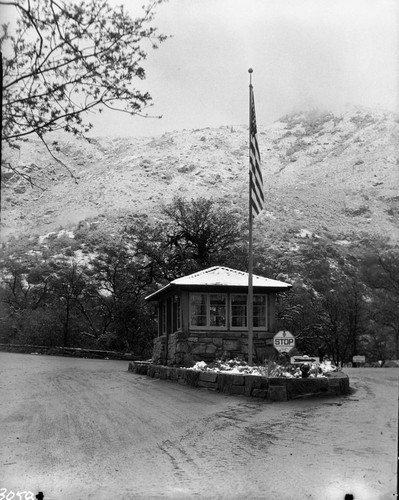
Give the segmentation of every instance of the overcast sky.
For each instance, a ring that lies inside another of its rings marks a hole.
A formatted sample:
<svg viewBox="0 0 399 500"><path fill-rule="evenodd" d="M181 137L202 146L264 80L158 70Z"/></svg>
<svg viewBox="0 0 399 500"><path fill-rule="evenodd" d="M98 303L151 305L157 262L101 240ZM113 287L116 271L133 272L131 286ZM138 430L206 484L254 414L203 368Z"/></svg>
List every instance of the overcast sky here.
<svg viewBox="0 0 399 500"><path fill-rule="evenodd" d="M154 24L162 33L174 35L155 51L150 50L145 67L147 72L146 87L152 95L154 104L151 113L164 116L161 120L153 119L132 118L120 113L108 113L100 118L91 118L96 127L92 135L157 135L166 131L230 125L246 124L248 120L248 68L253 67L253 80L258 125L265 125L294 110L318 107L332 109L349 103L398 111L399 73L399 0L170 0L158 8ZM144 0L124 0L127 10L134 4L142 5ZM110 0L111 4L121 4L123 0Z"/></svg>

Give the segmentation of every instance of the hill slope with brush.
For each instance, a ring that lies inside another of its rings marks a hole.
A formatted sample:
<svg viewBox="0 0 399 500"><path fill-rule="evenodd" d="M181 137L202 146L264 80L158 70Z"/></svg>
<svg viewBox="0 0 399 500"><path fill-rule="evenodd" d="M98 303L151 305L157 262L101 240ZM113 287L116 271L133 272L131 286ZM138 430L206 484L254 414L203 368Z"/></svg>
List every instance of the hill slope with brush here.
<svg viewBox="0 0 399 500"><path fill-rule="evenodd" d="M4 151L6 159L29 175L32 184L8 170L3 171L2 216L2 234L4 240L13 235L40 235L63 228L68 229L86 219L107 218L128 213L142 213L157 216L163 203L168 203L176 194L188 198L202 196L227 199L245 218L247 209L248 129L245 125L173 132L150 138L106 138L86 139L56 134L47 138L58 162L50 156L40 141L32 139L22 142L19 150ZM313 235L330 235L336 240L353 241L366 235L390 239L391 244L399 243L399 150L399 117L391 112L354 108L341 114L326 112L301 113L284 117L266 127L258 127L258 138L262 160L266 206L257 221L266 237L279 239L291 234L301 238Z"/></svg>

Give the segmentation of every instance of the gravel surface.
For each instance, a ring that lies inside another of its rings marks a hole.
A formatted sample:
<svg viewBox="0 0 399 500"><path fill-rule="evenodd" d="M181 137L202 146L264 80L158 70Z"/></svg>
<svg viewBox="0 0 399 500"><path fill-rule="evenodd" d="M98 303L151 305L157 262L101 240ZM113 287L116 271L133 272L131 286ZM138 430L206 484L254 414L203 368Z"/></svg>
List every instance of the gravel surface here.
<svg viewBox="0 0 399 500"><path fill-rule="evenodd" d="M350 396L338 398L306 399L280 403L273 403L184 386L127 372L128 362L0 353L0 488L15 492L19 491L44 492L44 500L185 498L238 499L342 499L350 492L356 500L392 500L396 491L398 388L398 369L347 369L353 390Z"/></svg>

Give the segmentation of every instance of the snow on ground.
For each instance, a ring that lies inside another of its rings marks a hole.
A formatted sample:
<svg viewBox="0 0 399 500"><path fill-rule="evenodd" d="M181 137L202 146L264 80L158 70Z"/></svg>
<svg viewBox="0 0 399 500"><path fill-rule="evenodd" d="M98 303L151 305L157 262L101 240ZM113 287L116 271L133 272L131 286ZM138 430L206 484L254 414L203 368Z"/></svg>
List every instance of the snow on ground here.
<svg viewBox="0 0 399 500"><path fill-rule="evenodd" d="M348 492L357 500L389 500L395 495L396 479L398 368L347 369L353 391L350 396L335 398L313 398L276 403L228 395L130 373L127 362L0 353L0 441L0 465L1 487L14 491L42 492L47 500L80 499L84 500L169 498L174 499L211 499L342 500Z"/></svg>
<svg viewBox="0 0 399 500"><path fill-rule="evenodd" d="M213 499L342 500L348 492L357 500L392 500L396 485L396 468L398 368L346 369L354 392L350 396L337 398L314 398L275 403L217 393L127 372L128 362L0 353L1 406L0 411L0 463L1 487L14 491L42 491L48 500L81 499L110 499L184 498Z"/></svg>
<svg viewBox="0 0 399 500"><path fill-rule="evenodd" d="M196 362L190 369L200 371L211 371L220 373L241 374L249 374L259 376L275 377L294 378L298 378L302 377L300 365L281 365L271 360L262 365L254 366L250 366L244 361L236 358L228 360L217 360L208 364L203 361ZM303 362L310 367L307 371L309 377L311 378L324 376L326 372L336 371L338 369L327 359L321 363ZM304 358L309 358L305 354Z"/></svg>

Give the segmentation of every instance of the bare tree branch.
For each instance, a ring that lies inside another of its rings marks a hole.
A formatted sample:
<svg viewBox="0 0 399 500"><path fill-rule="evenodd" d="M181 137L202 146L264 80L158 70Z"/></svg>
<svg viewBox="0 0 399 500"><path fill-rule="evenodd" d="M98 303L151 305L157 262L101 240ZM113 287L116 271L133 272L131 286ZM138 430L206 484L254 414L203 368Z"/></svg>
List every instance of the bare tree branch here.
<svg viewBox="0 0 399 500"><path fill-rule="evenodd" d="M19 15L14 33L10 33L9 25L3 25L0 29L0 40L5 49L3 55L3 122L2 139L11 146L20 139L33 134L39 136L54 159L65 168L65 163L55 157L46 141L46 133L60 129L77 134L87 132L92 126L84 119L87 112L98 110L102 106L132 115L147 116L142 111L151 104L151 94L136 89L133 84L135 79L145 80L145 71L141 64L147 55L144 44L149 41L154 49L167 38L151 26L155 13L155 7L167 0L155 0L144 6L142 15L135 20L121 7L112 8L106 0L75 0L67 3L63 0L21 0L17 2L0 0L0 4L14 7Z"/></svg>

